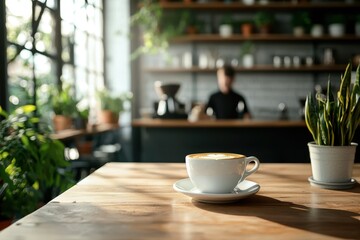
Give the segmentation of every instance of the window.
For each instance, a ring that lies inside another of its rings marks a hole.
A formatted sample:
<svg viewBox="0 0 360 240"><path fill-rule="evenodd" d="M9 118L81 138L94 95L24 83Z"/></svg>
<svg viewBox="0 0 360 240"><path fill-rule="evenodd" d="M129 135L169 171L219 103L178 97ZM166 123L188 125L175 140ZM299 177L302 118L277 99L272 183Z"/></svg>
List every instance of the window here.
<svg viewBox="0 0 360 240"><path fill-rule="evenodd" d="M8 86L9 92L10 110L25 104L36 104L43 112L48 114L51 107L48 103L51 88L58 86L62 81L73 85L78 99L83 98L88 99L90 104L95 104L95 91L104 85L104 58L103 35L103 7L102 0L6 0L6 17L7 39Z"/></svg>

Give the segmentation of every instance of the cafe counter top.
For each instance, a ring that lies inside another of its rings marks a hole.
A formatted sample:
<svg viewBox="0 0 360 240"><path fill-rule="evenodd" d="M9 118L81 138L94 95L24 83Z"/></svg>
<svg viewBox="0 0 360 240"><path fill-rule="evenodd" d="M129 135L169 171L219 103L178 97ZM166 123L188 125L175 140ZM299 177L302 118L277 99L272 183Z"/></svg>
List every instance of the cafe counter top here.
<svg viewBox="0 0 360 240"><path fill-rule="evenodd" d="M243 128L254 127L261 127L259 128L266 127L276 127L274 128L282 127L286 128L287 127L306 127L305 121L300 120L202 120L191 122L187 120L161 119L136 119L132 121L132 127L146 127L150 128L152 127L159 128L163 127L168 128L168 127L179 128L196 128L200 127L211 128L217 128L221 127L228 128L238 128L245 127Z"/></svg>
<svg viewBox="0 0 360 240"><path fill-rule="evenodd" d="M133 156L135 161L144 162L156 162L160 161L173 162L183 162L186 154L198 152L230 152L241 153L249 156L254 155L260 157L262 162L309 162L307 143L312 141L311 135L308 130L304 121L284 121L246 120L203 120L192 122L185 120L145 119L137 119L132 121L133 145Z"/></svg>

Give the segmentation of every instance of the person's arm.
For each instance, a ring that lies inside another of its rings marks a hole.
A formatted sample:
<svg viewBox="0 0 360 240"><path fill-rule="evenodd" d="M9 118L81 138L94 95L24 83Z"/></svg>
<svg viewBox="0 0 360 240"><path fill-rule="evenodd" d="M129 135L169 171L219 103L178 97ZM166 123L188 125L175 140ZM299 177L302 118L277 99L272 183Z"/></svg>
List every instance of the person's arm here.
<svg viewBox="0 0 360 240"><path fill-rule="evenodd" d="M252 118L251 114L248 108L247 102L246 102L245 98L243 99L244 105L244 111L243 118L244 120L248 120Z"/></svg>
<svg viewBox="0 0 360 240"><path fill-rule="evenodd" d="M205 109L204 109L206 114L211 117L213 117L215 115L214 110L213 96L211 95L208 102L205 107Z"/></svg>

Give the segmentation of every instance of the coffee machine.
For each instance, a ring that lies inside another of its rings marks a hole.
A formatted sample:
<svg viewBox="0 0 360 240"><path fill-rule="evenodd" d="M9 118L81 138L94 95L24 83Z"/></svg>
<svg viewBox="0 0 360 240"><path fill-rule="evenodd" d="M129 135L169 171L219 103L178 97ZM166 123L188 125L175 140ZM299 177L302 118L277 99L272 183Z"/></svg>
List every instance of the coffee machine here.
<svg viewBox="0 0 360 240"><path fill-rule="evenodd" d="M185 111L185 105L179 102L175 97L180 87L180 84L172 83L168 84L164 84L158 80L154 85L157 94L160 100L154 104L155 111L154 118L169 119L187 119L187 115Z"/></svg>

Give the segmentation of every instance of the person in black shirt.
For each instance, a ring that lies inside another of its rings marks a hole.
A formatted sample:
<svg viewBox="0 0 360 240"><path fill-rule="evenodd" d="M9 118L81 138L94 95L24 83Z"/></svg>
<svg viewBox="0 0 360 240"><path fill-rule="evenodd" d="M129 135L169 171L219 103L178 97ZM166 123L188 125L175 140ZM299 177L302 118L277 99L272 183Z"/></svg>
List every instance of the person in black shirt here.
<svg viewBox="0 0 360 240"><path fill-rule="evenodd" d="M244 97L232 90L232 85L234 81L235 77L235 70L230 66L226 65L223 67L218 69L217 75L219 90L218 92L212 94L209 99L207 106L206 105L207 112L212 111L216 118L217 119L235 119L240 118L247 119L251 118L251 116Z"/></svg>

